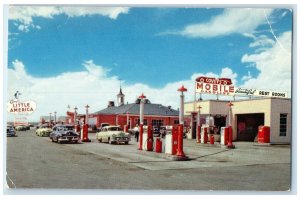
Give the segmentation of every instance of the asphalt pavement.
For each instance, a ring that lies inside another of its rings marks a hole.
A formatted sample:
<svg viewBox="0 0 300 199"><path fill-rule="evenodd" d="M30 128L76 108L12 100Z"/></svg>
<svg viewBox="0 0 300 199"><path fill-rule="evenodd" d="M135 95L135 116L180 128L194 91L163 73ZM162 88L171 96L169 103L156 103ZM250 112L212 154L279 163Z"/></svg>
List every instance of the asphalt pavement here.
<svg viewBox="0 0 300 199"><path fill-rule="evenodd" d="M43 190L44 192L54 190L72 189L73 192L79 190L90 190L108 193L110 189L116 192L129 190L133 193L140 191L149 191L153 193L175 190L180 191L221 191L290 191L290 179L291 153L289 145L273 146L247 142L235 142L236 149L228 149L217 143L213 145L196 143L196 141L184 139L184 152L189 157L189 161L172 161L169 154L144 151L138 150L138 144L133 138L129 145L111 145L104 143L99 143L95 138L95 134L88 134L92 142L79 144L62 144L52 143L48 137L39 137L35 135L34 130L18 132L18 137L7 137L7 144L6 170L7 174L7 194L14 194L21 190Z"/></svg>

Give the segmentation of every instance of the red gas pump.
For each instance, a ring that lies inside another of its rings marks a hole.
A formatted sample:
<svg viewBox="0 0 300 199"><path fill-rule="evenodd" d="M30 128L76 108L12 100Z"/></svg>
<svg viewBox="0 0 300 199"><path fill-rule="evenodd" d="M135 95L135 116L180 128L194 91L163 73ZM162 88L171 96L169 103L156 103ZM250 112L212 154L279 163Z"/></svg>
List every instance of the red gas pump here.
<svg viewBox="0 0 300 199"><path fill-rule="evenodd" d="M140 124L139 127L140 127L139 130L139 146L138 150L143 150L143 124Z"/></svg>
<svg viewBox="0 0 300 199"><path fill-rule="evenodd" d="M203 143L206 144L207 144L208 138L208 134L207 133L208 127L206 127L204 128L204 132L203 137L204 135L203 139Z"/></svg>
<svg viewBox="0 0 300 199"><path fill-rule="evenodd" d="M175 155L177 153L178 147L178 128L173 127L172 130L172 155Z"/></svg>
<svg viewBox="0 0 300 199"><path fill-rule="evenodd" d="M91 142L91 141L88 137L88 124L84 124L83 127L83 132L82 130L83 135L82 142Z"/></svg>
<svg viewBox="0 0 300 199"><path fill-rule="evenodd" d="M259 126L258 135L258 143L269 143L270 141L270 127L268 126Z"/></svg>
<svg viewBox="0 0 300 199"><path fill-rule="evenodd" d="M210 137L210 144L214 144L214 135L211 134Z"/></svg>
<svg viewBox="0 0 300 199"><path fill-rule="evenodd" d="M155 144L155 152L157 153L161 153L162 151L162 142L159 137L158 139L157 137Z"/></svg>
<svg viewBox="0 0 300 199"><path fill-rule="evenodd" d="M147 131L147 151L153 151L153 133L152 128L149 124Z"/></svg>
<svg viewBox="0 0 300 199"><path fill-rule="evenodd" d="M236 148L235 147L232 142L232 128L230 125L228 128L228 143L227 148L234 149L232 148Z"/></svg>

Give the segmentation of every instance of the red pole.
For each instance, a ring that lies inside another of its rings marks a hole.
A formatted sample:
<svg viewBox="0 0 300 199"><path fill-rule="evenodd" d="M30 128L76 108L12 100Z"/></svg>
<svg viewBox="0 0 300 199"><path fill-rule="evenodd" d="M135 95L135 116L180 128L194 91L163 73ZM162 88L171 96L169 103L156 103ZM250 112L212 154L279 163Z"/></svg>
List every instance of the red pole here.
<svg viewBox="0 0 300 199"><path fill-rule="evenodd" d="M139 150L142 150L143 138L143 124L140 124L139 138Z"/></svg>
<svg viewBox="0 0 300 199"><path fill-rule="evenodd" d="M207 144L208 139L207 128L206 126L204 129L203 137L204 135L203 139L203 143L206 144Z"/></svg>
<svg viewBox="0 0 300 199"><path fill-rule="evenodd" d="M91 142L91 141L88 137L88 124L84 124L83 127L83 140L81 141L86 142Z"/></svg>
<svg viewBox="0 0 300 199"><path fill-rule="evenodd" d="M201 137L201 128L199 124L197 127L197 143L200 143Z"/></svg>
<svg viewBox="0 0 300 199"><path fill-rule="evenodd" d="M128 132L128 128L129 130L128 126L129 125L124 125L124 132Z"/></svg>
<svg viewBox="0 0 300 199"><path fill-rule="evenodd" d="M178 148L176 156L186 157L185 156L185 155L183 151L183 126L184 125L180 124L178 126Z"/></svg>
<svg viewBox="0 0 300 199"><path fill-rule="evenodd" d="M227 148L234 149L232 148L236 148L235 147L232 142L232 127L231 126L227 127L229 128L228 137L228 143Z"/></svg>

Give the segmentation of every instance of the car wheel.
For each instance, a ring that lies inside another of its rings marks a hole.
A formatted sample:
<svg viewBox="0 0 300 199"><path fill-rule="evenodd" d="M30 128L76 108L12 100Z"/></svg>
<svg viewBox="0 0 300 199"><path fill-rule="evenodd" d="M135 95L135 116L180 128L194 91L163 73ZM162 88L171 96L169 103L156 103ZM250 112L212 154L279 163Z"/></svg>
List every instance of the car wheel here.
<svg viewBox="0 0 300 199"><path fill-rule="evenodd" d="M125 145L128 145L128 141L125 141Z"/></svg>
<svg viewBox="0 0 300 199"><path fill-rule="evenodd" d="M53 142L54 142L53 138L50 138L52 143Z"/></svg>
<svg viewBox="0 0 300 199"><path fill-rule="evenodd" d="M100 141L98 142L102 143L102 138L101 138L97 140Z"/></svg>

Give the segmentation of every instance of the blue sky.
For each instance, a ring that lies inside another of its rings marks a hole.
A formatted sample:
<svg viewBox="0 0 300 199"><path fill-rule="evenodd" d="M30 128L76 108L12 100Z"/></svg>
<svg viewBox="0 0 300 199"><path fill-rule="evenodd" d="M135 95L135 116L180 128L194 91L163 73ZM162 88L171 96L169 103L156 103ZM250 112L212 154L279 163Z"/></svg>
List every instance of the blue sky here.
<svg viewBox="0 0 300 199"><path fill-rule="evenodd" d="M126 96L125 100L131 102L143 91L152 102L160 103L167 105L178 106L176 88L185 83L191 93L187 93L187 101L192 99L193 80L200 75L232 78L236 86L279 91L291 92L291 58L292 10L283 8L272 9L262 8L247 9L243 8L166 8L162 7L144 8L113 7L109 8L97 7L63 7L54 5L45 7L11 6L9 10L8 25L8 99L16 90L20 90L24 93L22 97L34 100L43 107L35 114L35 118L55 109L64 109L68 104L79 106L89 103L94 111L100 110L106 106L108 100L114 100L118 90L120 78ZM51 105L47 99L56 105Z"/></svg>

